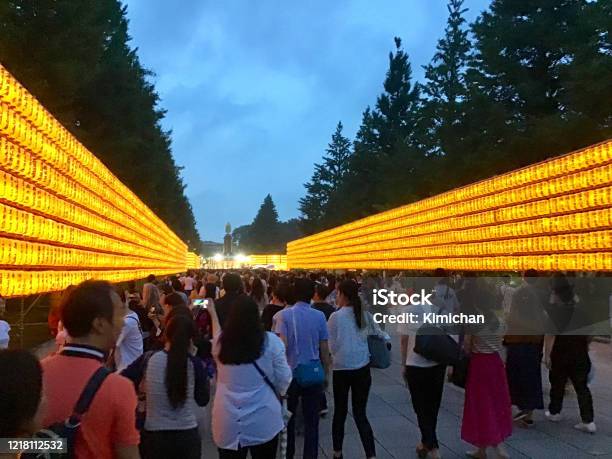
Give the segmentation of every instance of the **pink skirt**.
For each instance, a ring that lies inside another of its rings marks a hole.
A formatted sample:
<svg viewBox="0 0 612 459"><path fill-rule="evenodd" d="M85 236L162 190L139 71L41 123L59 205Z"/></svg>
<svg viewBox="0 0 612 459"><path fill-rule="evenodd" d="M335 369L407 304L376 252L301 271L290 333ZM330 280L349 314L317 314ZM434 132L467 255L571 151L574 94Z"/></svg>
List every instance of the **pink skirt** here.
<svg viewBox="0 0 612 459"><path fill-rule="evenodd" d="M504 365L502 360L498 353L488 354L473 353L471 356L466 384L465 397L461 434L463 440L478 447L484 447L498 445L512 434L512 418L511 403Z"/></svg>

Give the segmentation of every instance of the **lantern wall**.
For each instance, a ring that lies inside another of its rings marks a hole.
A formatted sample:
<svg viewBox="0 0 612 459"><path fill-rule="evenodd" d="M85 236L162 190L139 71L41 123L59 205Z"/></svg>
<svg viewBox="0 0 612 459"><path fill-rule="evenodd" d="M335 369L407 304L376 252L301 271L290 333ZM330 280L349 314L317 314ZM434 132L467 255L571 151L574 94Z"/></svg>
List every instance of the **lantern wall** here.
<svg viewBox="0 0 612 459"><path fill-rule="evenodd" d="M289 268L432 270L441 267L453 270L501 271L530 269L549 270L612 271L612 140L466 186L404 206L380 213L288 243L287 256Z"/></svg>
<svg viewBox="0 0 612 459"><path fill-rule="evenodd" d="M287 259L286 255L280 254L252 254L247 257L246 264L250 266L261 265L274 265L275 270L283 270L287 269Z"/></svg>
<svg viewBox="0 0 612 459"><path fill-rule="evenodd" d="M104 279L114 282L143 278L152 273L159 275L181 272L187 268L187 247L175 233L104 165L73 136L22 86L0 65L0 294L7 297L25 295L57 290L90 278Z"/></svg>

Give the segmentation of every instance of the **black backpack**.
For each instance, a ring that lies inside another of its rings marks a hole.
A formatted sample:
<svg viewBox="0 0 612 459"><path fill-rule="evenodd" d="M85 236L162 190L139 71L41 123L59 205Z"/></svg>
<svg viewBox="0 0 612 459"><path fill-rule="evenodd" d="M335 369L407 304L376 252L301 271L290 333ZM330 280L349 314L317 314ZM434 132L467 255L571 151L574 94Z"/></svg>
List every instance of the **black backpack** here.
<svg viewBox="0 0 612 459"><path fill-rule="evenodd" d="M60 459L71 459L75 457L74 448L77 434L79 430L82 416L88 409L102 383L111 372L106 367L100 367L91 377L87 383L74 407L73 412L65 421L53 424L46 428L41 430L34 435L34 439L47 440L51 440L66 439L66 453L55 453L51 452L43 453L26 453L21 455L21 459L47 458Z"/></svg>

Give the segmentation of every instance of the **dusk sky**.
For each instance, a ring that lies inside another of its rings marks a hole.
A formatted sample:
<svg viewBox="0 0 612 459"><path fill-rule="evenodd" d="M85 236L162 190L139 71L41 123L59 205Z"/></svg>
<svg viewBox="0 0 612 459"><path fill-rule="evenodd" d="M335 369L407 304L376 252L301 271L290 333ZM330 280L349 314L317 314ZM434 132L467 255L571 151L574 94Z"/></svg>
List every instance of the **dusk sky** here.
<svg viewBox="0 0 612 459"><path fill-rule="evenodd" d="M130 32L142 63L156 74L154 81L167 113L164 126L172 131L174 157L179 165L184 166L183 175L202 239L221 241L227 221L235 227L251 222L266 194L271 193L281 220L299 216L298 200L304 193L303 184L310 179L314 163L320 161L338 121L345 125L345 135L353 139L364 109L375 102L381 91L394 36L400 36L412 62L415 78L422 79L422 65L429 62L444 28L447 15L446 0L414 0L374 2L370 0L310 1L229 0L216 2L200 0L127 0ZM471 21L489 4L489 0L466 0L467 19Z"/></svg>

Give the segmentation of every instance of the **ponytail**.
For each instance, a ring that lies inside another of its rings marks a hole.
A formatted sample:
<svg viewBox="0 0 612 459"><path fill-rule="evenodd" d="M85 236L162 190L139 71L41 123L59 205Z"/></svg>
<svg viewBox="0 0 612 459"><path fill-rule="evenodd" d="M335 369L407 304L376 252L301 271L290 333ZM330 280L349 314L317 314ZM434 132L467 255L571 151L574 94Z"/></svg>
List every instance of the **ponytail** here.
<svg viewBox="0 0 612 459"><path fill-rule="evenodd" d="M353 308L353 310L358 328L361 329L364 327L363 309L360 295L359 297L358 284L354 281L349 279L342 281L338 287L338 290L348 299L349 303Z"/></svg>
<svg viewBox="0 0 612 459"><path fill-rule="evenodd" d="M167 326L166 331L166 339L171 343L167 355L167 361L165 377L165 383L167 396L172 407L176 409L183 405L187 399L188 372L189 350L192 338L195 336L195 325L193 319L189 316L181 314L172 317Z"/></svg>

